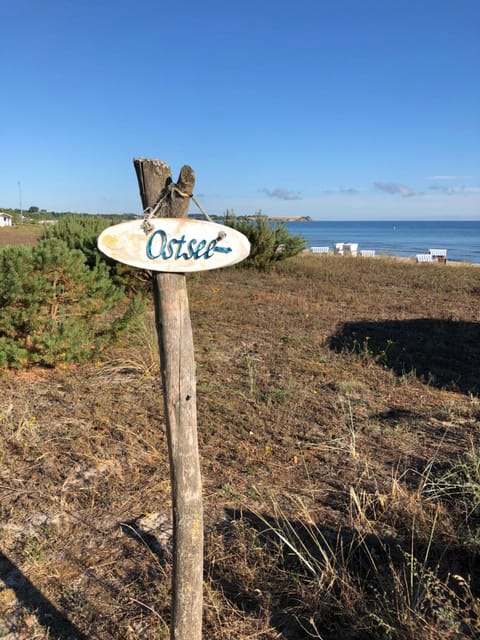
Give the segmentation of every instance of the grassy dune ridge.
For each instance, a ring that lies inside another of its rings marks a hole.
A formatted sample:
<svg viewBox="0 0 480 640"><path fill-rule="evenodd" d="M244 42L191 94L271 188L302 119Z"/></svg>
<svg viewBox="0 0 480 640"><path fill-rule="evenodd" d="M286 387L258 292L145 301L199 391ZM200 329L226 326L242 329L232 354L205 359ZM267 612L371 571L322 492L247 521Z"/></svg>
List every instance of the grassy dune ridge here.
<svg viewBox="0 0 480 640"><path fill-rule="evenodd" d="M198 417L205 506L205 638L234 640L286 638L436 640L477 637L480 632L480 399L480 269L467 266L418 265L404 261L303 255L281 264L271 273L229 269L192 275L188 280L197 365ZM15 627L16 638L168 639L171 567L169 478L155 335L150 309L143 329L131 335L103 360L83 366L5 374L0 378L1 497L0 616L7 632Z"/></svg>

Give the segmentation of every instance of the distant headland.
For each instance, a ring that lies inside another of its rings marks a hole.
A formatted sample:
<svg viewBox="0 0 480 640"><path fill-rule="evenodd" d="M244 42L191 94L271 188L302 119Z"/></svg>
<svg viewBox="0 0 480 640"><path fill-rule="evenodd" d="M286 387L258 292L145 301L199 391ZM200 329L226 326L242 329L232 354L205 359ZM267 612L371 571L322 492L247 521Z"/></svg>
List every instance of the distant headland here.
<svg viewBox="0 0 480 640"><path fill-rule="evenodd" d="M309 222L312 220L310 216L265 216L269 221L285 223L286 222ZM250 220L254 220L259 216L246 216Z"/></svg>

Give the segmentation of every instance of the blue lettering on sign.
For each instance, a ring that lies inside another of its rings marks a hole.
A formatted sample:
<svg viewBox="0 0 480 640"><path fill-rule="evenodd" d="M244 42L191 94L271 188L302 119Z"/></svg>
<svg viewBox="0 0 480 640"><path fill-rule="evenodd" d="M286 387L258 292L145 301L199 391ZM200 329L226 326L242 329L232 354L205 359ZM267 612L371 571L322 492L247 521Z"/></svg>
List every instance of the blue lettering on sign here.
<svg viewBox="0 0 480 640"><path fill-rule="evenodd" d="M160 258L167 260L173 259L196 260L203 258L207 260L213 257L215 253L221 253L228 254L233 250L229 247L217 246L217 238L211 241L192 239L187 242L184 234L179 238L169 238L163 229L157 229L150 237L147 243L146 249L147 257L152 260Z"/></svg>

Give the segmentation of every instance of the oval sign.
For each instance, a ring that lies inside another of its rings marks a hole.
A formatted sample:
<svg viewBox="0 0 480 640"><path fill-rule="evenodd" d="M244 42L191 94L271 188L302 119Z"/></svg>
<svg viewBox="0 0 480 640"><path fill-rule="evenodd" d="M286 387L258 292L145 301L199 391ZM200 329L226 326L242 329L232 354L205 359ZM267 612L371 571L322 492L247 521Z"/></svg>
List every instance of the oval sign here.
<svg viewBox="0 0 480 640"><path fill-rule="evenodd" d="M139 220L122 223L107 228L99 235L97 243L99 250L112 259L134 267L156 271L185 273L214 269L229 266L239 262L250 254L250 244L247 238L238 231L227 226L207 221L184 218L151 218L148 222L151 230L146 231L143 222Z"/></svg>

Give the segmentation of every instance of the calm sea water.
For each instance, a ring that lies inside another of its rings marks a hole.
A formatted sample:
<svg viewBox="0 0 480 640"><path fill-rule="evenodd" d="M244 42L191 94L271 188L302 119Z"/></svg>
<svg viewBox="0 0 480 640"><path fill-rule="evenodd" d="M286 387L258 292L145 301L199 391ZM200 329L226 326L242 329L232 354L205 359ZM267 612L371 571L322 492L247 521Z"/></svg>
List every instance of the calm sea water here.
<svg viewBox="0 0 480 640"><path fill-rule="evenodd" d="M412 257L419 253L425 253L431 248L447 249L448 260L480 263L480 221L342 221L338 222L328 221L294 222L286 223L291 232L304 238L309 246L331 246L337 242L349 242L358 243L360 249L374 249L377 255L384 254L403 257Z"/></svg>

